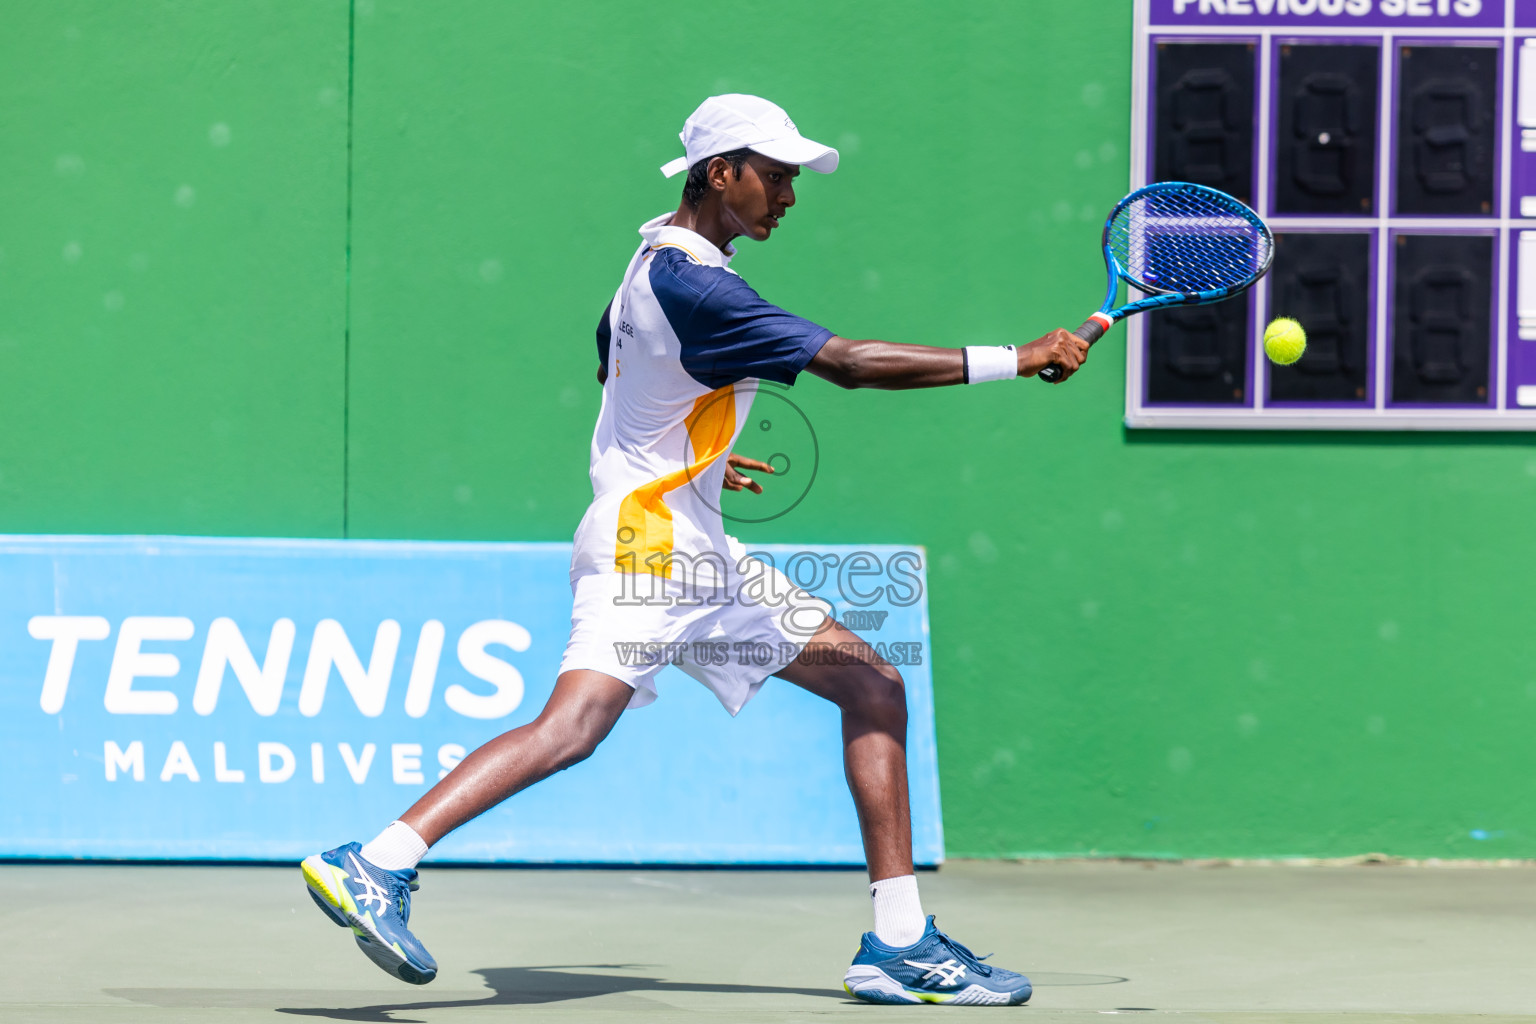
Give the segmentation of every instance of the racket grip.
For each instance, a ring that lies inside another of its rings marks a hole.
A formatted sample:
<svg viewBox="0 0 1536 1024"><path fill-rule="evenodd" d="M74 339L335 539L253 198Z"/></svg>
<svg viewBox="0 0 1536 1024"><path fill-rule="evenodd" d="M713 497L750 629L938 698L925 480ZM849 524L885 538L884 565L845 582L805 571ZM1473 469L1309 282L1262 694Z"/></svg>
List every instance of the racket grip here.
<svg viewBox="0 0 1536 1024"><path fill-rule="evenodd" d="M1091 345L1104 335L1106 329L1101 319L1091 318L1072 333ZM1050 383L1055 383L1063 378L1064 370L1056 364L1052 364L1041 370L1038 375L1041 380Z"/></svg>

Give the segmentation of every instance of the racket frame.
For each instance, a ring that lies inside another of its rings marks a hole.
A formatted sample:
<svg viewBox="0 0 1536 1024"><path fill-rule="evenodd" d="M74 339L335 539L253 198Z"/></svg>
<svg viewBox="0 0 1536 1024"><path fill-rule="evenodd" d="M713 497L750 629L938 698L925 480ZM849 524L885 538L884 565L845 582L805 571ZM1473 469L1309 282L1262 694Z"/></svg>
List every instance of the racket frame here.
<svg viewBox="0 0 1536 1024"><path fill-rule="evenodd" d="M1108 286L1104 304L1073 333L1091 345L1098 340L1116 323L1134 314L1174 306L1211 304L1233 297L1248 290L1266 275L1272 266L1275 246L1272 231L1258 214L1239 200L1219 190L1189 182L1157 182L1135 190L1118 202L1106 220L1101 239L1103 253L1108 274ZM1176 189L1189 189L1214 194L1235 205L1234 216L1241 216L1269 242L1261 267L1241 281L1224 287L1195 291L1161 291L1132 277L1115 256L1111 239L1111 229L1122 210L1147 195ZM1122 279L1129 287L1144 293L1145 297L1116 306L1115 302ZM1049 383L1057 383L1064 375L1060 367L1054 364L1040 371L1040 378Z"/></svg>

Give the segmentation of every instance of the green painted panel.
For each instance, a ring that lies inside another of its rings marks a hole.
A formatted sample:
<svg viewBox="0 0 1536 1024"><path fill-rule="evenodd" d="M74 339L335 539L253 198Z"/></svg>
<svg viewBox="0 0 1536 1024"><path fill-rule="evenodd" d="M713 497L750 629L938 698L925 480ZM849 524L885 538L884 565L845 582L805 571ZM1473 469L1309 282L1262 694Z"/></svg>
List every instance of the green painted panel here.
<svg viewBox="0 0 1536 1024"><path fill-rule="evenodd" d="M52 0L47 4L10 5L0 37L0 403L0 529L9 532L138 532L336 536L342 526L348 12L345 1L232 4L213 1L113 4Z"/></svg>
<svg viewBox="0 0 1536 1024"><path fill-rule="evenodd" d="M1536 699L1523 601L1533 569L1524 516L1536 491L1536 458L1523 438L1127 436L1118 424L1123 361L1112 340L1068 388L1021 385L915 395L845 394L813 380L794 392L822 436L823 472L806 503L749 538L908 541L928 545L946 805L952 853L1332 854L1375 848L1413 855L1532 855L1536 842L1527 790ZM960 16L919 5L787 10L792 40L742 57L743 41L765 35L751 13L677 16L607 4L558 12L463 4L440 10L360 4L351 520L355 535L565 538L585 505L584 450L596 404L590 332L643 219L673 204L677 187L656 175L681 118L703 94L737 88L771 94L846 155L837 176L803 182L802 201L771 248L748 246L736 266L769 296L847 333L956 344L1028 338L1053 322L1075 323L1097 298L1096 220L1124 185L1127 55L1103 44L1129 35L1121 7L977 5ZM60 4L12 17L0 49L0 428L0 529L330 534L342 531L346 22L344 6L163 4L126 11Z"/></svg>

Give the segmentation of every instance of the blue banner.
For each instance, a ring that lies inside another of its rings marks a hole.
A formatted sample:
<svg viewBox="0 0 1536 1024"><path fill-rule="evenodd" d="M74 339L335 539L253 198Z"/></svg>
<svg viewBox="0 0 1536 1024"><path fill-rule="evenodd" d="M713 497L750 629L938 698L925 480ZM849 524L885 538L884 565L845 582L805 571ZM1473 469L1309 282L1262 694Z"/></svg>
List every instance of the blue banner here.
<svg viewBox="0 0 1536 1024"><path fill-rule="evenodd" d="M569 544L0 536L0 857L289 860L378 832L476 746L535 717L551 691L570 627ZM628 712L591 759L518 795L445 839L431 853L439 861L636 863L863 863L855 813L843 777L838 711L789 683L772 679L734 720L705 688L670 666L659 677L657 704ZM841 618L902 669L908 689L910 778L916 860L931 865L943 859L922 552L919 548L765 545L753 551L834 605Z"/></svg>

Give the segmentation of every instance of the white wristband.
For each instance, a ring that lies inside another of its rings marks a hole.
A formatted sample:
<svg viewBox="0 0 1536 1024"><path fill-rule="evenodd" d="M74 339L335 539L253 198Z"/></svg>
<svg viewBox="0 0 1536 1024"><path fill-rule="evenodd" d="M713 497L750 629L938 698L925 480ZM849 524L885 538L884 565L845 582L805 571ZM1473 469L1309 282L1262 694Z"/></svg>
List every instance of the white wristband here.
<svg viewBox="0 0 1536 1024"><path fill-rule="evenodd" d="M968 346L963 349L964 364L963 377L965 384L977 384L992 381L1015 379L1018 375L1017 356L1015 347L1011 345L1001 346Z"/></svg>

